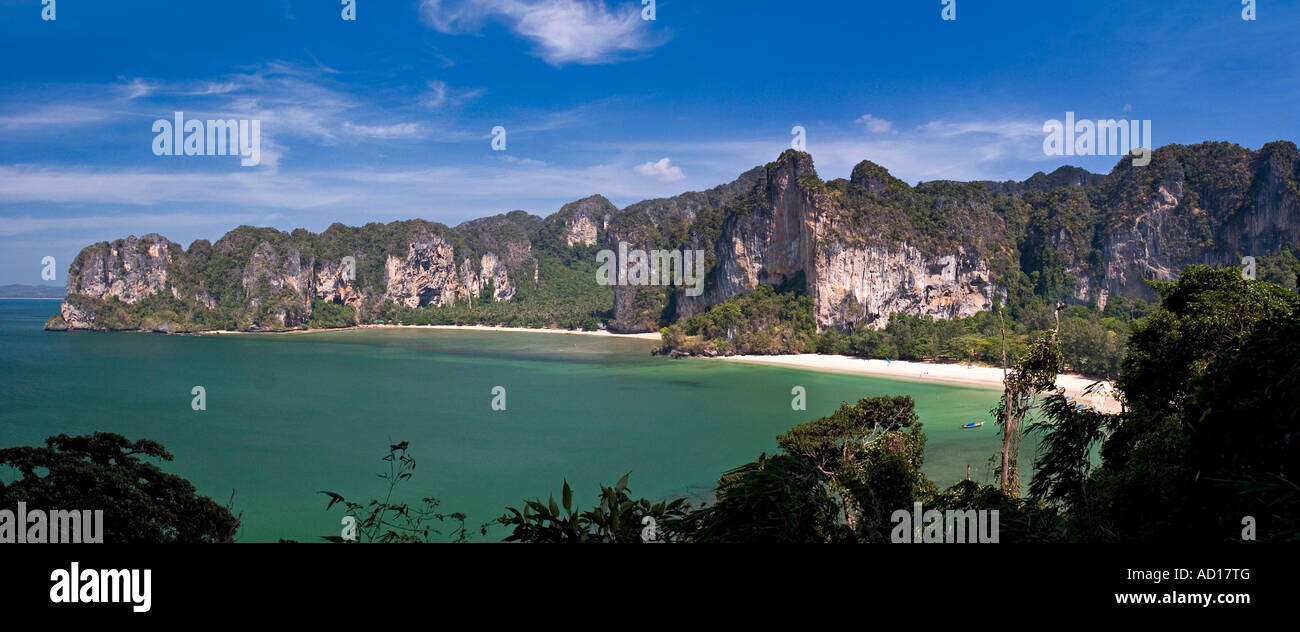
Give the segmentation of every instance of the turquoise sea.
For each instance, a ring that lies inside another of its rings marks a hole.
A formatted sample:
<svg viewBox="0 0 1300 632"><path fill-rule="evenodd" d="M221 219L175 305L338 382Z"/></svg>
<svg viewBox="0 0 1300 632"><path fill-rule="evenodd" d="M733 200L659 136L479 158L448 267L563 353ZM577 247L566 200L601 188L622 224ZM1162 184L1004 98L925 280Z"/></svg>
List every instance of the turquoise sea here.
<svg viewBox="0 0 1300 632"><path fill-rule="evenodd" d="M478 527L527 499L557 494L566 477L583 505L594 505L599 483L611 484L628 471L635 496L706 498L720 474L775 448L775 436L796 424L829 413L844 402L887 393L914 396L928 438L926 472L943 487L963 478L991 479L990 459L1001 447L995 425L963 431L959 424L988 418L998 391L694 359L674 360L651 356L652 341L550 334L409 329L359 330L289 334L174 336L135 333L45 332L42 323L59 310L57 300L4 300L0 302L0 446L40 444L47 435L108 431L162 442L176 457L163 468L192 480L200 491L224 504L234 490L235 510L243 513L242 541L273 541L283 538L311 541L339 532L340 510L325 511L327 489L366 501L385 489L377 476L390 442L408 441L419 466L407 486L411 500L430 495L442 500L442 510L465 512L476 540ZM792 387L807 389L807 411L791 410ZM192 411L193 387L205 388L207 410ZM505 388L506 411L491 409L495 386ZM1026 439L1024 462L1030 462L1033 445Z"/></svg>

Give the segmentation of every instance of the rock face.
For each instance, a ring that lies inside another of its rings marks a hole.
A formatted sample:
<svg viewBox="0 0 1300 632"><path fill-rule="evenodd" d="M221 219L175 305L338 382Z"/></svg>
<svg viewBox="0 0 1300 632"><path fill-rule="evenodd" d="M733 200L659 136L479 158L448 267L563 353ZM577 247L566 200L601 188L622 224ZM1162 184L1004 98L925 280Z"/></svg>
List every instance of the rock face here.
<svg viewBox="0 0 1300 632"><path fill-rule="evenodd" d="M800 272L809 273L817 248L818 208L830 202L818 192L804 190L796 183L802 166L798 159L778 161L767 168L756 185L760 198L757 204L727 217L720 238L713 248L717 260L716 273L699 298L681 297L679 316L688 317L737 293L752 291L758 283L780 284L791 280ZM816 282L809 286L816 289Z"/></svg>
<svg viewBox="0 0 1300 632"><path fill-rule="evenodd" d="M1056 243L1058 252L1068 252L1074 243L1098 243L1095 265L1073 260L1065 271L1078 279L1074 300L1104 305L1113 296L1148 299L1154 298L1147 280L1172 281L1187 265L1237 266L1244 256L1260 257L1300 243L1300 157L1293 143L1273 142L1254 152L1230 143L1208 143L1192 146L1171 145L1157 150L1149 167L1133 167L1125 160L1090 193L1101 221L1095 226L1063 231Z"/></svg>
<svg viewBox="0 0 1300 632"><path fill-rule="evenodd" d="M509 301L515 296L516 290L510 281L506 266L496 254L490 252L482 255L476 267L468 257L463 262L461 268L461 275L467 296L482 297L483 291L490 288L490 298L494 301Z"/></svg>
<svg viewBox="0 0 1300 632"><path fill-rule="evenodd" d="M434 235L426 235L417 238L415 242L411 243L405 256L388 255L386 263L387 288L383 296L409 307L417 307L423 305L445 305L464 292L463 284L457 274L454 249L444 240Z"/></svg>
<svg viewBox="0 0 1300 632"><path fill-rule="evenodd" d="M310 262L305 266L298 248L293 245L286 246L283 256L267 242L261 242L253 251L248 264L243 270L241 285L251 307L261 307L263 301L278 295L288 298L287 303L276 307L272 313L273 322L280 328L296 327L305 323L310 310L310 301L315 294L313 286L314 274ZM260 326L265 323L254 323Z"/></svg>
<svg viewBox="0 0 1300 632"><path fill-rule="evenodd" d="M319 262L316 267L315 274L315 295L319 298L328 302L356 307L365 298L360 290L353 282L355 278L355 269L341 259L337 261L328 260Z"/></svg>
<svg viewBox="0 0 1300 632"><path fill-rule="evenodd" d="M386 262L387 288L383 297L409 307L418 307L428 305L443 306L458 300L481 300L484 287L492 286L491 301L511 300L515 292L505 265L495 253L486 253L476 262L466 256L458 269L455 263L455 250L449 243L435 235L425 235L412 242L405 257L389 255Z"/></svg>
<svg viewBox="0 0 1300 632"><path fill-rule="evenodd" d="M110 243L102 242L84 249L72 265L68 279L67 293L89 295L104 298L116 298L127 303L134 303L161 290L167 282L175 244L156 234L148 234L138 239L133 236Z"/></svg>
<svg viewBox="0 0 1300 632"><path fill-rule="evenodd" d="M544 219L519 210L450 227L420 220L353 227L336 224L320 234L239 227L213 244L199 240L186 249L155 234L95 244L84 249L71 266L61 320L51 319L50 328L199 328L281 329L306 326L319 302L349 307L362 319L394 306L410 308L482 301L515 301L547 283L549 271L569 268L562 288L587 274L599 250L668 250L702 252L704 276L698 296L678 285L617 285L610 289L610 329L627 332L648 331L697 314L764 283L799 290L812 300L818 328L885 327L894 313L952 319L990 309L1015 292L1104 307L1116 297L1152 300L1148 280L1172 280L1189 264L1237 265L1244 255L1260 257L1300 244L1300 154L1293 143L1278 141L1254 151L1224 142L1156 149L1148 166L1135 167L1125 158L1106 176L1068 166L1018 182L927 182L912 186L894 178L882 167L864 160L847 179L821 181L808 154L791 151L714 189L636 203L620 210L599 194L572 202ZM167 295L187 308L158 304L167 317L121 324L119 304L149 307Z"/></svg>
<svg viewBox="0 0 1300 632"><path fill-rule="evenodd" d="M615 317L610 326L620 331L650 331L662 310L674 321L698 314L736 294L752 291L759 284L798 284L813 299L819 327L849 328L860 323L882 328L894 312L950 318L989 309L999 292L992 280L991 263L976 247L956 239L939 247L926 243L880 238L882 228L870 205L890 203L897 186L907 187L873 164L857 169L855 180L830 188L818 179L808 155L788 151L778 161L751 172L724 190L715 190L714 209L663 215L655 225L670 225L675 219L690 226L690 247L704 247L712 259L703 294L693 298L681 290L627 286L615 287ZM655 247L656 235L648 235L642 226L612 232L610 241L626 240L640 248ZM708 224L721 223L717 238L710 238Z"/></svg>
<svg viewBox="0 0 1300 632"><path fill-rule="evenodd" d="M564 205L555 213L545 219L538 238L546 242L562 245L569 248L592 246L601 243L612 217L618 213L618 209L603 196L594 195Z"/></svg>
<svg viewBox="0 0 1300 632"><path fill-rule="evenodd" d="M906 244L892 251L883 247L848 247L837 243L819 250L815 266L816 292L814 300L816 318L823 326L856 323L863 323L878 328L887 325L890 314L903 313L945 319L968 316L992 308L997 290L990 278L989 262L973 256L960 246L946 254L928 254Z"/></svg>
<svg viewBox="0 0 1300 632"><path fill-rule="evenodd" d="M1009 274L1039 272L1039 292L1103 308L1112 297L1154 300L1148 280L1173 280L1188 264L1237 265L1243 255L1264 256L1300 242L1300 154L1292 142L1275 142L1254 151L1226 143L1162 147L1148 167L1134 167L1125 159L1106 177L1068 166L1021 182L923 183L911 188L868 161L857 166L849 180L820 181L807 155L787 151L780 159L714 191L637 204L614 216L605 246L705 248L710 260L704 294L692 298L679 288L616 286L613 329L635 333L695 315L759 284L803 283L803 291L813 299L819 328L885 327L892 312L951 319L986 310L1007 299Z"/></svg>
<svg viewBox="0 0 1300 632"><path fill-rule="evenodd" d="M180 246L152 232L140 238L133 236L113 242L100 242L84 249L70 266L67 284L67 294L94 297L103 300L114 299L131 304L158 293L166 286L174 255L182 254ZM63 320L58 330L96 328L96 311L66 299L60 307Z"/></svg>
<svg viewBox="0 0 1300 632"><path fill-rule="evenodd" d="M596 220L589 216L584 215L576 218L571 224L566 225L566 244L570 246L576 245L591 245L596 243L599 228Z"/></svg>
<svg viewBox="0 0 1300 632"><path fill-rule="evenodd" d="M188 306L186 315L201 328L234 328L252 330L279 330L305 327L310 320L315 300L353 307L359 315L363 305L388 301L408 307L448 304L455 300L509 301L516 295L515 276L536 274L537 267L525 232L485 237L482 224L460 230L415 220L366 230L335 225L319 236L299 230L289 235L273 229L238 228L213 245L201 240L185 252L180 245L154 234L95 244L84 249L69 270L68 295L61 307L61 320L52 320L49 329L144 329L167 333L182 330L175 322L144 317L124 322L104 318L114 300L131 305L155 300L166 293ZM395 232L404 246L398 255L381 240ZM451 239L475 238L476 246L453 247ZM509 220L493 217L489 229ZM371 264L382 260L380 270Z"/></svg>
<svg viewBox="0 0 1300 632"><path fill-rule="evenodd" d="M564 236L566 245L571 246L577 245L588 246L596 244L600 233L607 227L610 218L617 210L608 200L601 196L592 196L568 205L572 209L562 209L559 215L564 224Z"/></svg>

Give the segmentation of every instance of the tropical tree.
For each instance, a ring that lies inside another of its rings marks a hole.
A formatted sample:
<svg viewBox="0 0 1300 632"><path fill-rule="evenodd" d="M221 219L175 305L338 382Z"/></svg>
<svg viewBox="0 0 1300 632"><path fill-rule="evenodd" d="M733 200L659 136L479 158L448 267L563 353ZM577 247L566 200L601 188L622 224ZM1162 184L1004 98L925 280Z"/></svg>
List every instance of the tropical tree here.
<svg viewBox="0 0 1300 632"><path fill-rule="evenodd" d="M1003 431L1000 469L1000 487L1004 494L1011 496L1019 496L1020 484L1018 466L1020 446L1024 431L1023 419L1030 408L1033 395L1054 389L1056 378L1063 365L1063 356L1055 334L1040 336L1031 343L1013 368L1009 369L1004 365L1004 389L998 405L989 412L994 415Z"/></svg>
<svg viewBox="0 0 1300 632"><path fill-rule="evenodd" d="M1296 316L1300 295L1268 282L1243 279L1238 270L1191 266L1173 283L1153 283L1162 300L1159 309L1135 324L1118 383L1128 410L1116 417L1100 417L1084 412L1044 408L1056 423L1044 433L1045 452L1030 494L1064 501L1084 539L1139 541L1168 540L1240 540L1245 522L1256 521L1259 539L1300 539L1300 494L1295 475L1300 463L1293 438L1300 429L1300 417L1295 404L1300 395ZM1083 453L1100 443L1100 466L1090 468Z"/></svg>
<svg viewBox="0 0 1300 632"><path fill-rule="evenodd" d="M763 453L758 459L729 471L720 478L715 491L716 502L693 512L689 518L693 526L693 537L696 542L744 543L820 543L851 540L853 535L840 519L841 506L826 491L824 474L806 459L788 454L778 454L770 457Z"/></svg>
<svg viewBox="0 0 1300 632"><path fill-rule="evenodd" d="M194 486L184 478L163 471L148 459L171 461L174 457L160 443L147 439L132 441L113 432L79 436L59 435L47 438L44 447L13 447L0 450L0 465L17 470L18 478L7 485L0 479L0 507L12 507L22 501L30 508L46 510L103 511L103 541L107 543L168 543L233 542L240 519L211 499L197 494Z"/></svg>
<svg viewBox="0 0 1300 632"><path fill-rule="evenodd" d="M1085 512L1092 508L1090 501L1089 477L1094 464L1093 454L1111 425L1119 417L1080 407L1059 392L1046 397L1039 403L1042 419L1029 425L1027 432L1041 435L1038 455L1028 492L1031 499L1072 507L1078 512Z"/></svg>
<svg viewBox="0 0 1300 632"><path fill-rule="evenodd" d="M845 403L833 414L797 426L777 438L778 445L788 454L804 458L824 476L828 490L839 498L845 522L851 530L858 527L858 517L865 507L859 501L864 494L874 494L866 477L873 457L885 458L902 452L907 460L915 459L915 467L919 468L924 439L911 397L887 397L863 398L853 405ZM910 429L915 440L909 445L897 436L900 431ZM873 449L873 444L884 437L888 438L888 450Z"/></svg>

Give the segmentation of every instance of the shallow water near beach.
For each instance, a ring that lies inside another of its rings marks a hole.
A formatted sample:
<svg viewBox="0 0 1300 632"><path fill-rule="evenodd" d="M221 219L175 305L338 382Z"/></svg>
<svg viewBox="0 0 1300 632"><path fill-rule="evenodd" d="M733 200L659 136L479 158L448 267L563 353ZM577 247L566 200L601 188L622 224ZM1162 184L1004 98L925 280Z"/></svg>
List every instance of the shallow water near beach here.
<svg viewBox="0 0 1300 632"><path fill-rule="evenodd" d="M925 471L942 487L966 477L991 480L990 459L1000 448L997 430L988 414L999 394L992 390L704 360L673 360L650 356L652 341L573 335L418 329L382 329L288 334L173 336L128 333L44 332L41 325L58 310L58 301L0 300L0 446L36 445L49 435L108 431L162 442L176 459L162 467L187 478L203 493L225 504L234 490L234 510L243 513L242 541L313 540L339 533L341 511L325 511L327 489L364 502L386 490L377 474L390 442L407 441L419 467L405 486L409 500L437 496L444 512L466 512L472 535L481 541L477 527L529 499L557 494L565 478L574 486L575 503L594 505L600 483L611 484L628 471L634 496L706 498L720 474L775 448L775 436L794 425L831 412L844 401L886 394L913 396L928 438ZM807 389L807 411L791 410L792 387ZM191 410L194 386L206 389L206 411ZM491 409L495 386L505 387L506 411ZM982 429L959 429L967 421L989 421ZM1033 446L1027 438L1022 462L1031 463ZM503 536L498 527L486 539Z"/></svg>

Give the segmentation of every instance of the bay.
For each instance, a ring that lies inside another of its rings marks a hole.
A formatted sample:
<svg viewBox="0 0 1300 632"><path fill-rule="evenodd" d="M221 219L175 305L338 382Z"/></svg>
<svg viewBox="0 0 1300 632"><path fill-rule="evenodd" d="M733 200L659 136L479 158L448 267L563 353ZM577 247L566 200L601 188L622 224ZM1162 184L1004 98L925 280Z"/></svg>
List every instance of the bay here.
<svg viewBox="0 0 1300 632"><path fill-rule="evenodd" d="M201 493L225 504L234 492L234 510L244 513L240 541L313 540L339 533L340 510L325 511L327 489L364 502L387 491L377 476L390 443L407 441L418 465L405 498L437 497L444 512L464 512L476 540L479 527L526 500L556 494L567 478L581 506L594 505L600 483L611 484L628 472L634 496L706 499L720 474L776 448L775 437L790 427L833 411L842 402L886 394L913 396L928 439L924 471L942 487L964 478L969 464L973 479L989 481L1001 440L987 412L999 398L994 390L693 359L675 360L650 356L653 341L576 335L417 329L376 329L279 334L180 336L128 333L42 331L44 321L59 310L57 300L0 300L0 446L39 445L47 436L105 431L162 442L176 459L162 468L190 479ZM792 387L807 389L807 411L791 410ZM205 388L207 410L192 411L193 387ZM506 411L492 410L493 388L505 388ZM962 430L961 423L988 419L983 428ZM1026 438L1024 462L1030 464L1034 445ZM498 539L504 534L496 527L486 539Z"/></svg>

